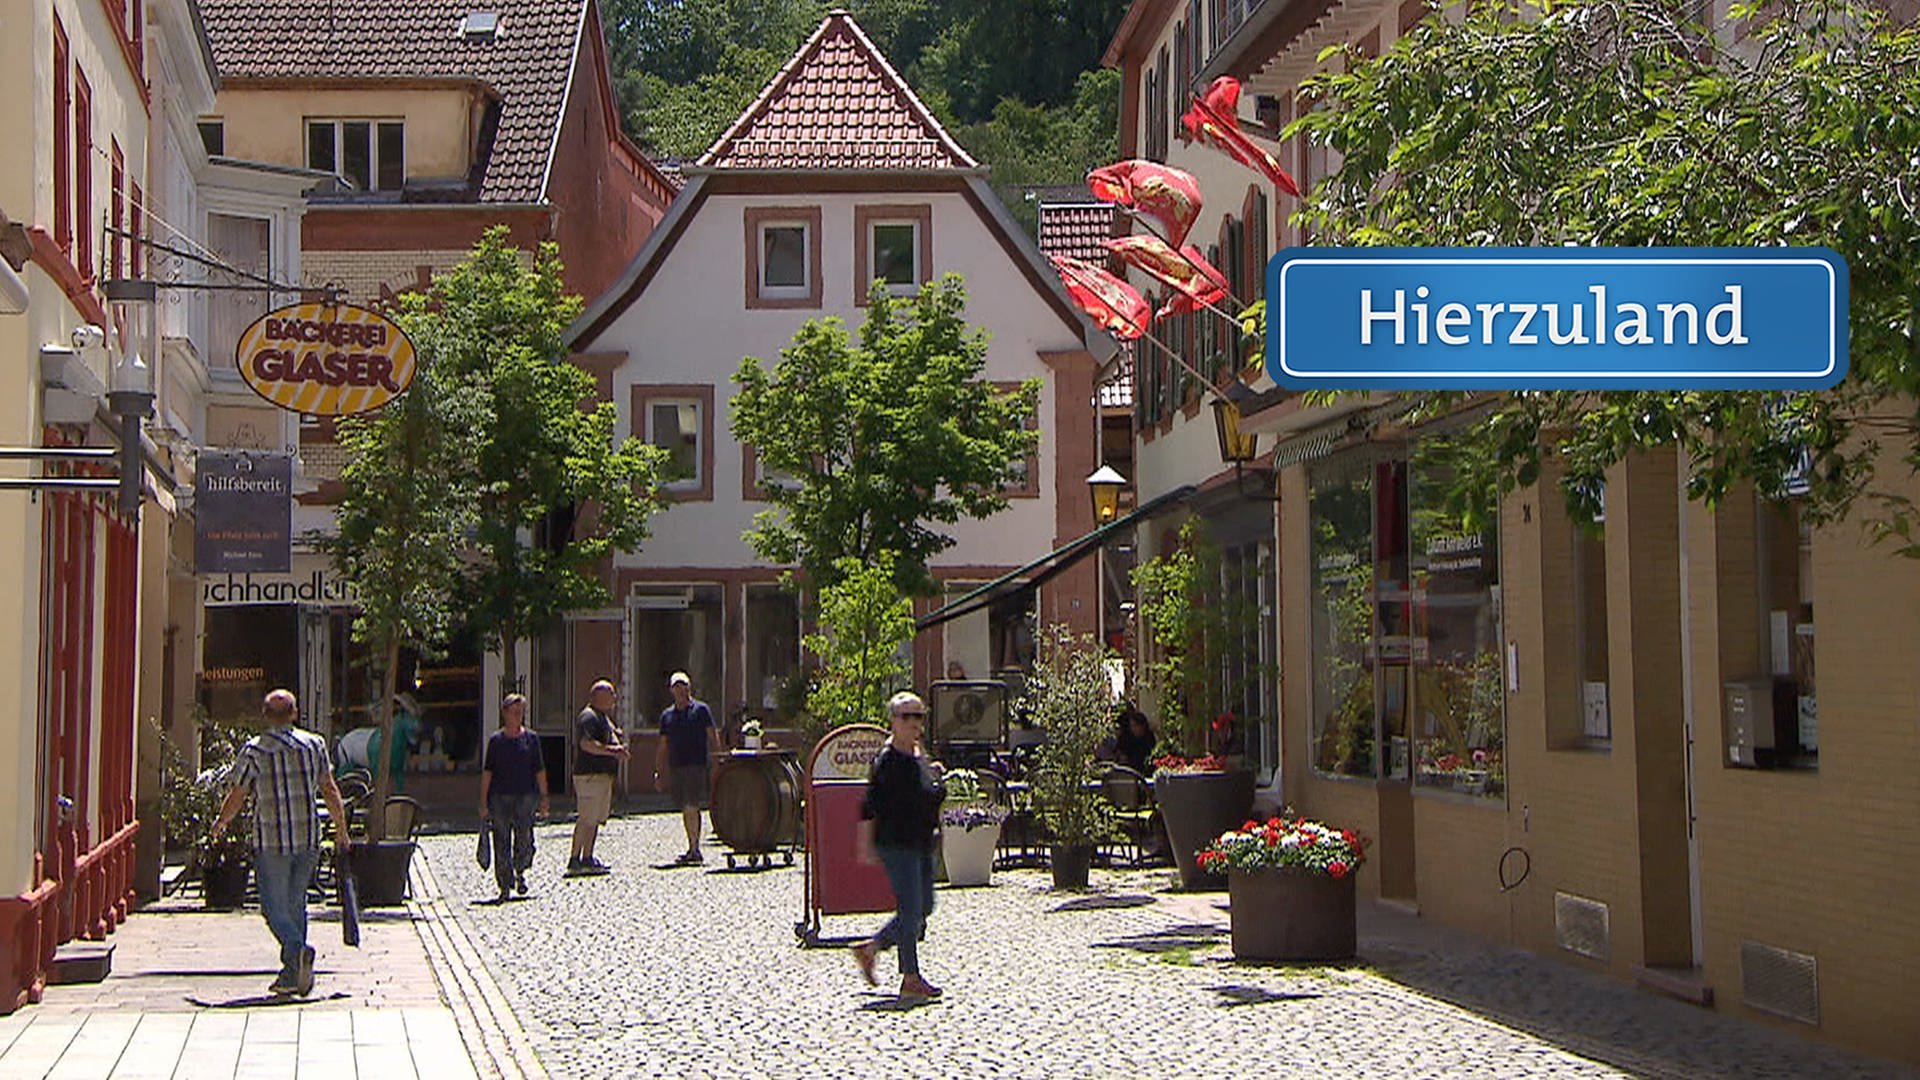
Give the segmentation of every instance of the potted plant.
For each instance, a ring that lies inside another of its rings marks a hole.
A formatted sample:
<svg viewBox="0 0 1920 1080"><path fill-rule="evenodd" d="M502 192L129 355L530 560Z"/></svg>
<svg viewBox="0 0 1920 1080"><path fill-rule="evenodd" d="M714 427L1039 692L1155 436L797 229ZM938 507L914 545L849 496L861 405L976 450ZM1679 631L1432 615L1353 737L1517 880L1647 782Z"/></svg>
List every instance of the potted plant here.
<svg viewBox="0 0 1920 1080"><path fill-rule="evenodd" d="M1042 634L1036 665L1021 695L1021 706L1046 737L1036 750L1036 766L1030 776L1032 798L1042 826L1051 843L1050 856L1055 889L1083 889L1087 885L1094 848L1116 834L1113 809L1095 783L1095 752L1111 728L1112 691L1103 651L1090 636L1074 634L1057 624Z"/></svg>
<svg viewBox="0 0 1920 1080"><path fill-rule="evenodd" d="M1217 837L1196 856L1196 862L1210 871L1224 871L1229 875L1231 939L1234 958L1247 961L1323 961L1349 959L1357 953L1355 874L1364 861L1364 842L1356 833L1301 818L1277 816L1264 823L1250 821Z"/></svg>
<svg viewBox="0 0 1920 1080"><path fill-rule="evenodd" d="M746 720L742 725L740 730L744 749L758 750L761 746L764 729L762 721L757 717L753 717Z"/></svg>
<svg viewBox="0 0 1920 1080"><path fill-rule="evenodd" d="M201 881L205 906L214 910L232 910L243 905L251 873L253 857L250 811L243 810L231 827L217 838L211 834L227 789L225 775L250 733L245 727L213 721L202 709L196 716L201 767L192 764L186 751L155 724L161 759L161 783L158 809L165 851L184 854L189 872Z"/></svg>
<svg viewBox="0 0 1920 1080"><path fill-rule="evenodd" d="M1141 667L1141 680L1156 706L1161 722L1160 754L1155 758L1154 795L1183 884L1187 889L1226 888L1224 876L1207 873L1194 858L1201 847L1250 813L1254 792L1254 777L1228 757L1236 721L1230 703L1243 700L1247 679L1257 679L1265 666L1258 657L1238 657L1229 665L1227 654L1249 640L1248 625L1259 613L1244 598L1216 596L1221 575L1219 552L1195 518L1182 527L1176 548L1137 567L1131 577L1139 592L1139 610L1155 653Z"/></svg>
<svg viewBox="0 0 1920 1080"><path fill-rule="evenodd" d="M1001 827L1007 812L1001 807L974 801L943 807L941 814L941 846L949 883L956 886L989 886Z"/></svg>

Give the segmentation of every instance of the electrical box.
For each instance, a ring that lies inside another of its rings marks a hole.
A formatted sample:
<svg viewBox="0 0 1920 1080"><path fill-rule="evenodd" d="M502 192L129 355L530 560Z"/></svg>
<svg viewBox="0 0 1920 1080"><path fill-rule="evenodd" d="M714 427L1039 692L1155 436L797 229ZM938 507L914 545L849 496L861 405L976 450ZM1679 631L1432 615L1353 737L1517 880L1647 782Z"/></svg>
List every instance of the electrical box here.
<svg viewBox="0 0 1920 1080"><path fill-rule="evenodd" d="M1782 756L1798 750L1798 708L1792 681L1764 678L1728 682L1724 688L1725 730L1728 764L1750 768L1771 768Z"/></svg>

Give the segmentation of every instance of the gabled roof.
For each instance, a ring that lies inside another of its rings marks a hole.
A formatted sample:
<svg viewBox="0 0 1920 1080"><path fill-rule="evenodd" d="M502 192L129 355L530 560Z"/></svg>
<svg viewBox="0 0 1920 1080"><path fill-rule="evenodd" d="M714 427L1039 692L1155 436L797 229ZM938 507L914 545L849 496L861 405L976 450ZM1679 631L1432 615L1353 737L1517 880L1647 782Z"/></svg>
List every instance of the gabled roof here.
<svg viewBox="0 0 1920 1080"><path fill-rule="evenodd" d="M978 164L946 131L845 10L833 10L758 97L698 161L699 167L724 169L869 170L971 170Z"/></svg>
<svg viewBox="0 0 1920 1080"><path fill-rule="evenodd" d="M536 203L544 200L546 174L580 47L590 0L200 0L222 80L352 80L471 79L489 86L499 97L498 125L488 145L484 129L473 198L490 203ZM470 39L460 32L466 15L484 11L499 15L498 34L490 40Z"/></svg>

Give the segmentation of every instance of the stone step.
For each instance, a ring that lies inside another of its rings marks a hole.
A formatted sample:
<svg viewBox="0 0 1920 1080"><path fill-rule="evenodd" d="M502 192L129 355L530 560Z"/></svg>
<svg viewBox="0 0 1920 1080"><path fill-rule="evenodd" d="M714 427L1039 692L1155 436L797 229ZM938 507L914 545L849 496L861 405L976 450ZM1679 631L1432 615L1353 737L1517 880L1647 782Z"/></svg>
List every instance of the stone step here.
<svg viewBox="0 0 1920 1080"><path fill-rule="evenodd" d="M74 941L57 947L48 972L48 983L63 985L103 982L110 973L114 945L108 942Z"/></svg>

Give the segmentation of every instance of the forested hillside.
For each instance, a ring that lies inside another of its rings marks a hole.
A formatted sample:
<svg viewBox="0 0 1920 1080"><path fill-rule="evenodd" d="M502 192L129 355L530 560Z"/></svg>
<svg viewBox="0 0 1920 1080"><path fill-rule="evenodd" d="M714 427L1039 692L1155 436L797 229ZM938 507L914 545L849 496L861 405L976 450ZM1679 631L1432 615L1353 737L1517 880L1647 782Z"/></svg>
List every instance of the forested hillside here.
<svg viewBox="0 0 1920 1080"><path fill-rule="evenodd" d="M663 158L693 158L706 149L767 83L831 7L845 6L960 142L993 169L993 183L1004 192L1019 185L1075 182L1114 154L1120 82L1117 72L1100 68L1099 59L1129 0L695 0L603 0L603 14L627 130L648 152Z"/></svg>

